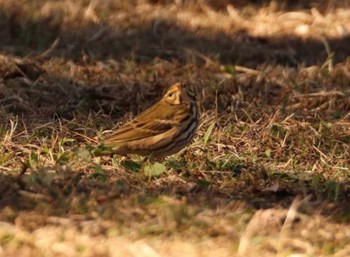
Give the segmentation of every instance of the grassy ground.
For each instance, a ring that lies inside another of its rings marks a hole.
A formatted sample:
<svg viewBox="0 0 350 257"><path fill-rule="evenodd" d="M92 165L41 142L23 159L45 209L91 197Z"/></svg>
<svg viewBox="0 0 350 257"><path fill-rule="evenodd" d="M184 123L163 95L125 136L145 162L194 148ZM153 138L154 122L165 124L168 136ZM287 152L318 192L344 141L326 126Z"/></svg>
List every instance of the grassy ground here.
<svg viewBox="0 0 350 257"><path fill-rule="evenodd" d="M161 1L16 1L0 0L0 245L0 256L334 256L350 256L350 115L350 58L350 4L346 1ZM183 151L164 160L166 171L156 176L146 176L140 169L141 158L135 156L127 160L117 157L92 158L88 150L97 145L99 137L155 102L169 85L177 81L185 82L195 87L202 110L201 125L194 143Z"/></svg>

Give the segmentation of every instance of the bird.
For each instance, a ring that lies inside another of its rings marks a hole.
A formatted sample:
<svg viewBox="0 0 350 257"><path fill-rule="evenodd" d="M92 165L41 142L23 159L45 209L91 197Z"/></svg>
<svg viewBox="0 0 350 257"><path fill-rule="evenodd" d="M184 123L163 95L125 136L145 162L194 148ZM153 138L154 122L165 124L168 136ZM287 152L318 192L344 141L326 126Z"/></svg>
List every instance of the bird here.
<svg viewBox="0 0 350 257"><path fill-rule="evenodd" d="M191 94L186 90L186 86L182 83L176 83L170 86L161 99L129 122L119 128L100 142L103 149L98 155L115 154L124 155L134 154L151 158L163 158L178 152L190 144L196 132L199 122L199 109L196 102L195 96Z"/></svg>

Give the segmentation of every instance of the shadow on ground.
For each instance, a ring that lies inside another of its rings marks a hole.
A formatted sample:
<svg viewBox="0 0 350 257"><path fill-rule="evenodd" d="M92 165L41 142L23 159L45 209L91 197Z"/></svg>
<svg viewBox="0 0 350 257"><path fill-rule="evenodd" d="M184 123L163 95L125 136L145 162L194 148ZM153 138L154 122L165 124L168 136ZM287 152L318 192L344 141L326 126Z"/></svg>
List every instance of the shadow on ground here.
<svg viewBox="0 0 350 257"><path fill-rule="evenodd" d="M92 22L77 21L77 26L73 22L70 28L63 27L47 19L34 19L30 17L18 17L17 12L10 15L0 10L1 23L0 24L2 40L0 44L0 49L3 54L12 54L22 57L28 56L37 57L49 48L57 38L60 42L40 61L44 62L55 57L59 57L85 64L98 61L105 61L111 59L118 61L133 58L140 63L150 63L155 57L171 61L177 61L185 65L188 60L188 51L193 51L212 58L218 58L222 64L236 64L253 68L263 65L270 64L294 67L301 64L308 66L323 64L327 58L327 54L324 43L320 40L304 39L290 36L256 37L250 35L248 31L234 29L224 32L211 29L192 29L181 27L170 19L168 20L162 18L145 21L141 26L128 28L123 26L120 28L101 23L96 24ZM329 47L334 53L334 63L342 62L350 55L349 36L335 39L328 39Z"/></svg>
<svg viewBox="0 0 350 257"><path fill-rule="evenodd" d="M284 173L282 178L270 171L260 170L252 165L244 168L241 174L215 173L205 175L200 171L184 171L180 173L168 174L155 179L150 179L142 174L119 169L98 173L86 170L76 171L70 170L64 167L52 167L51 172L48 167L36 172L29 172L23 175L0 174L1 189L0 208L4 210L2 220L13 221L16 217L12 211L8 212L9 208L17 213L23 213L71 218L81 215L80 220L90 220L92 214L103 219L122 223L128 220L126 210L141 209L144 216L137 215L139 223L149 215L149 206L158 205L158 200L165 197L180 200L189 208L216 210L220 210L234 202L246 210L254 210L274 208L289 209L291 204L296 197L300 199L307 197L309 202L301 211L308 215L321 214L331 218L334 222L349 223L349 185L343 185L330 181L320 182L316 186L312 177L304 179L292 174ZM237 208L238 212L243 210Z"/></svg>

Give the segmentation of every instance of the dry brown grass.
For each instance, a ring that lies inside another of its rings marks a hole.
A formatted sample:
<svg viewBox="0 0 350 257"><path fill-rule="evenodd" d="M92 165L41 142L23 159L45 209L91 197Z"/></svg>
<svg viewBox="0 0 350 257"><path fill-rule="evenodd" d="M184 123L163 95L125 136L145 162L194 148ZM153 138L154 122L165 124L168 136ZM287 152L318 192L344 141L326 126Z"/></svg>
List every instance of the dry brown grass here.
<svg viewBox="0 0 350 257"><path fill-rule="evenodd" d="M348 1L315 1L294 3L271 1L95 1L0 1L0 141L0 256L282 256L349 256L350 226L349 192L350 142L350 78L349 53L350 14ZM152 104L167 86L176 81L185 81L195 87L202 110L201 125L194 143L184 151L165 160L166 172L154 177L145 176L140 170L140 159L95 158L89 152L97 143L104 130L111 129Z"/></svg>

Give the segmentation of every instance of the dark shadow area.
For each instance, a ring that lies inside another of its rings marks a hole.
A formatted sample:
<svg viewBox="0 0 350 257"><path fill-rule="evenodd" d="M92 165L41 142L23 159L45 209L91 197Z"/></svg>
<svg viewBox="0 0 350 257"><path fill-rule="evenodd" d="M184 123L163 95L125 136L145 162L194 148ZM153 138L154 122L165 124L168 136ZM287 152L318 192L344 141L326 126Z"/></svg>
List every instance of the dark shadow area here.
<svg viewBox="0 0 350 257"><path fill-rule="evenodd" d="M257 8L269 6L274 9L285 11L297 11L309 9L313 8L317 8L319 11L324 12L333 8L350 8L350 3L346 0L341 0L335 1L331 0L327 1L321 0L283 0L279 1L263 0L209 0L202 1L195 0L191 1L197 4L202 2L206 4L215 10L226 11L227 5L231 5L238 9L246 8L251 6ZM153 0L150 2L160 3L164 4L173 2L174 1L160 0Z"/></svg>
<svg viewBox="0 0 350 257"><path fill-rule="evenodd" d="M48 49L55 40L59 38L59 42L49 54L45 56L44 60L55 57L61 57L83 63L87 61L107 60L111 58L117 61L133 57L138 61L148 63L156 57L167 60L176 60L186 64L185 48L204 54L210 58L219 58L221 63L237 64L254 68L262 64L272 64L295 67L303 63L307 66L323 64L327 58L327 54L324 44L321 40L305 39L294 37L254 37L247 31L234 29L226 32L206 28L189 29L162 18L146 21L142 26L129 28L122 24L118 27L110 27L102 22L97 24L78 20L68 28L64 27L53 18L42 18L22 17L26 13L19 12L7 13L0 9L0 21L1 36L0 51L6 54L12 54L23 57L28 56L36 57ZM343 62L350 54L350 36L344 36L343 38L327 40L331 49L334 53L334 63ZM261 1L250 1L254 4ZM296 6L301 4L297 1Z"/></svg>
<svg viewBox="0 0 350 257"><path fill-rule="evenodd" d="M56 38L60 39L59 45L45 58L61 57L79 62L83 62L84 57L91 61L112 59L119 60L128 59L132 54L136 61L143 63L151 62L155 57L171 61L176 60L186 64L186 49L193 50L212 58L219 58L221 63L237 64L254 68L262 64L271 64L295 67L301 64L308 66L323 64L327 58L327 52L322 41L311 40L291 37L275 38L255 38L245 31L226 33L214 31L203 31L193 32L165 20L154 20L134 30L127 36L127 32L116 35L112 28L88 25L75 31L61 30L64 28L50 27L46 21L32 22L19 29L19 25L9 20L4 23L3 31L9 30L1 37L9 40L2 41L0 47L2 52L22 56L31 55L35 56L49 48ZM330 48L334 53L334 63L343 62L350 54L350 35L343 38L328 40ZM89 40L95 33L99 33L102 29L102 34L97 40Z"/></svg>
<svg viewBox="0 0 350 257"><path fill-rule="evenodd" d="M87 42L81 43L82 38L77 38L73 35L64 39L61 46L69 44L69 42L76 42L75 50L69 51L62 51L63 57L78 60L85 51L98 60L105 60L111 58L117 60L128 59L132 53L138 63L149 63L155 58L159 58L170 61L178 61L186 65L188 57L186 50L195 51L211 58L218 58L222 64L235 64L255 68L263 64L279 65L293 67L303 64L307 66L323 64L327 58L327 53L324 45L322 41L310 40L305 40L298 38L257 38L250 35L245 31L235 32L231 34L213 31L208 34L205 32L200 32L195 33L165 20L155 20L141 28L137 28L130 36L120 36L106 35L100 39L92 43ZM350 36L342 38L329 40L329 46L334 52L334 63L343 62L350 54Z"/></svg>
<svg viewBox="0 0 350 257"><path fill-rule="evenodd" d="M310 203L301 208L301 212L309 215L322 214L339 223L350 223L349 199L350 195L349 185L340 185L340 194L336 195L336 190L328 190L327 183L319 187L312 184L312 179L298 179L295 175L283 174L284 178L279 178L272 174L262 173L254 167L248 167L239 175L234 175L238 180L230 187L224 186L217 181L225 178L220 174L212 174L212 180L206 180L194 171L189 172L193 174L180 173L177 179L158 178L150 180L145 176L128 171L114 171L103 173L88 173L84 171L65 170L60 167L55 175L46 171L32 172L21 175L5 175L0 172L0 210L8 207L17 212L23 211L40 214L42 209L46 215L67 218L82 214L83 220L90 220L90 213L98 213L102 219L118 222L124 222L128 220L122 208L129 208L125 204L131 204L130 208L137 206L145 211L147 217L147 206L160 197L165 196L177 199L185 199L187 205L197 208L207 208L215 210L234 201L244 204L246 208L256 210L274 208L280 208L289 209L291 204L296 197L309 198ZM0 216L1 220L11 221L17 217L12 215L4 217ZM268 190L276 185L280 186L276 189ZM142 221L146 217L140 216L138 221Z"/></svg>

